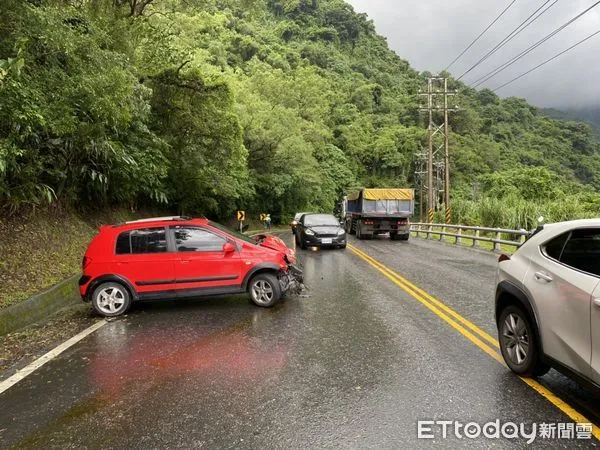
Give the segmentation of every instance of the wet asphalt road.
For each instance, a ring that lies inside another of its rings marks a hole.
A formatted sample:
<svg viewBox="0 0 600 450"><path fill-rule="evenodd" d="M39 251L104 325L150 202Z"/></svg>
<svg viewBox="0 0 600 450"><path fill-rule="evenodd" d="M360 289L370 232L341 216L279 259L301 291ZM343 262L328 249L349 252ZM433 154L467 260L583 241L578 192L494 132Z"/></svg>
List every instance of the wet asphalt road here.
<svg viewBox="0 0 600 450"><path fill-rule="evenodd" d="M524 440L438 438L426 441L417 439L417 420L438 420L524 422L571 422L568 417L397 286L348 250L298 251L309 289L309 298L289 298L271 310L253 307L245 297L138 304L127 317L111 322L0 395L0 448L409 448L438 446L457 448L520 448L526 445ZM422 240L399 242L382 240L350 242L390 267L494 336L492 300L496 256ZM541 383L597 420L595 409L599 399L553 371ZM591 447L596 441L537 440L533 447Z"/></svg>

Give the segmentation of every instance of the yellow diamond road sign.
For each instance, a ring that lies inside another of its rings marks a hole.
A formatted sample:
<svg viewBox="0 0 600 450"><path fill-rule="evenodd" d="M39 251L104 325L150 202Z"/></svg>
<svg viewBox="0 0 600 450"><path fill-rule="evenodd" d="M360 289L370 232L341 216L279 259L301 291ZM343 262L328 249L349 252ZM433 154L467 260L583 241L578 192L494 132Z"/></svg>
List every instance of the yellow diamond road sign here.
<svg viewBox="0 0 600 450"><path fill-rule="evenodd" d="M237 211L237 220L241 222L246 220L246 216L245 211Z"/></svg>

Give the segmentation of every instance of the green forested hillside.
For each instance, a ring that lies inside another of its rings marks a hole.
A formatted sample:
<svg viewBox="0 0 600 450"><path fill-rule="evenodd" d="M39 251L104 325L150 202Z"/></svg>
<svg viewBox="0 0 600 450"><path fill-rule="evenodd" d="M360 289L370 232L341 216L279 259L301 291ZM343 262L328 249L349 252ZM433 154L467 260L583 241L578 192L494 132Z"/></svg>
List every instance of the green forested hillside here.
<svg viewBox="0 0 600 450"><path fill-rule="evenodd" d="M419 117L417 93L426 74L419 74L389 48L367 17L340 0L4 0L0 22L0 206L6 213L51 204L85 207L117 204L135 207L161 202L182 213L229 217L237 207L284 217L298 210L315 209L331 210L344 191L357 186L413 186L414 160L427 135ZM600 147L588 125L550 120L520 98L502 100L489 91L475 91L453 82L461 91L461 111L452 117L453 174L456 221L526 227L537 214L559 219L600 214Z"/></svg>

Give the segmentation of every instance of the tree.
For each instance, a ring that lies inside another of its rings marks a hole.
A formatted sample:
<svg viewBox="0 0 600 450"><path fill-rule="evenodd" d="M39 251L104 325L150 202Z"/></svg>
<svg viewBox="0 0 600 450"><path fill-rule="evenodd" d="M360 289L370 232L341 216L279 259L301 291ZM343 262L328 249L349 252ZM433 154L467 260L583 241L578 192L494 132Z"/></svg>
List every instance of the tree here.
<svg viewBox="0 0 600 450"><path fill-rule="evenodd" d="M152 100L152 129L163 137L169 146L167 156L169 163L170 193L181 212L192 211L198 213L223 215L234 210L244 190L248 188L248 176L246 168L247 153L242 141L242 131L237 117L233 109L233 97L230 89L225 82L206 83L198 71L167 70L152 79L151 84L154 94Z"/></svg>

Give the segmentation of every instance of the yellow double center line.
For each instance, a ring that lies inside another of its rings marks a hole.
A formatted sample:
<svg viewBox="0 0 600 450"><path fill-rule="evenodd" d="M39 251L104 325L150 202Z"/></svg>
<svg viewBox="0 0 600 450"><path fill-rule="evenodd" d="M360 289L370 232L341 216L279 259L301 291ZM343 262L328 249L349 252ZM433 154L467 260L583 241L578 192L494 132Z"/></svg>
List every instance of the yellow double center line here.
<svg viewBox="0 0 600 450"><path fill-rule="evenodd" d="M498 352L498 343L496 339L459 314L437 299L433 297L388 267L349 243L348 248L355 254L372 266L399 287L418 301L499 363L506 367L502 357ZM587 418L554 394L534 379L520 377L524 382L549 401L576 423L592 423ZM600 441L600 429L594 424L592 434Z"/></svg>

